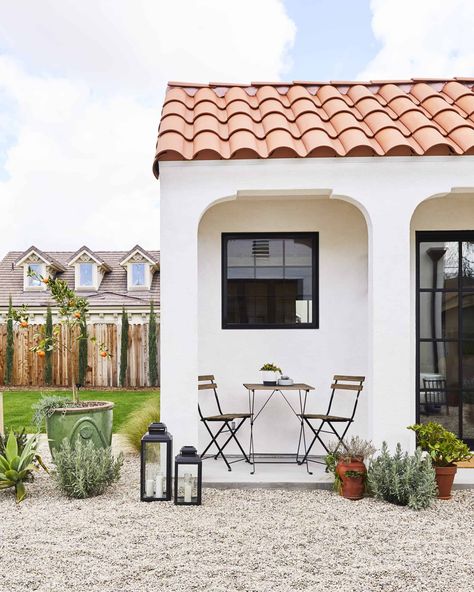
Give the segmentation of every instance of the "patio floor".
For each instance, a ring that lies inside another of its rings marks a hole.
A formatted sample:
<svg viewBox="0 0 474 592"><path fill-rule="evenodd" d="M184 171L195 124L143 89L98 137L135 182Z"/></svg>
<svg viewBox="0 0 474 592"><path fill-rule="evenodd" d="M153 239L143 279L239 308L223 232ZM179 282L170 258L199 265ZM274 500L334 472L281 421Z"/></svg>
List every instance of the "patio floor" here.
<svg viewBox="0 0 474 592"><path fill-rule="evenodd" d="M293 464L257 464L255 474L251 475L251 465L244 462L237 462L231 465L233 471L229 471L223 461L210 458L203 461L203 482L205 486L219 488L263 488L308 489L332 489L333 478L325 472L325 465L313 462L309 464L313 475L308 474L306 467ZM457 489L474 488L474 468L464 469L459 468L456 475L454 486ZM259 460L286 461L289 459L282 457L255 457ZM229 461L234 460L233 456L228 456Z"/></svg>

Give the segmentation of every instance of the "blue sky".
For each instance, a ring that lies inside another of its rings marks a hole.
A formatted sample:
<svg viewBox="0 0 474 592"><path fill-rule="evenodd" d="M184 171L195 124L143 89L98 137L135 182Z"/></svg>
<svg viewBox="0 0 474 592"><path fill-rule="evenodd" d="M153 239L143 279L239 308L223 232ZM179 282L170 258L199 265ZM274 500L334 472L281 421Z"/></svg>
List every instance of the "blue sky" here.
<svg viewBox="0 0 474 592"><path fill-rule="evenodd" d="M291 55L292 66L288 73L289 80L313 80L316 76L320 80L353 80L375 54L380 46L375 39L370 24L372 15L369 0L285 0L285 5L288 13L298 27Z"/></svg>
<svg viewBox="0 0 474 592"><path fill-rule="evenodd" d="M150 249L159 248L159 184L150 173L165 86L168 80L249 82L253 80L277 80L406 79L412 77L474 76L474 0L247 0L80 0L24 0L17 2L0 1L0 253L28 248L33 243L46 250L76 249L83 243L96 250L128 249L137 242Z"/></svg>

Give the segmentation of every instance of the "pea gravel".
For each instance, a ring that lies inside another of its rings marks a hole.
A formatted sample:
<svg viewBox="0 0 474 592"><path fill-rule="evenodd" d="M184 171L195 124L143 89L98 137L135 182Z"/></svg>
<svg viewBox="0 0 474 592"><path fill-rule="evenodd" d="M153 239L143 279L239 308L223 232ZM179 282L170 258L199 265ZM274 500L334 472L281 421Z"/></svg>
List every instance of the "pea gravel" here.
<svg viewBox="0 0 474 592"><path fill-rule="evenodd" d="M471 592L474 588L474 490L457 490L451 502L437 501L430 510L417 512L368 499L357 502L347 501L331 492L264 489L227 490L205 489L203 507L179 508L170 503L140 503L138 497L138 457L127 453L119 483L102 496L86 500L70 500L61 496L50 477L41 473L28 489L29 497L17 507L10 492L0 492L0 592L129 592L157 591L288 592L293 591L376 592Z"/></svg>

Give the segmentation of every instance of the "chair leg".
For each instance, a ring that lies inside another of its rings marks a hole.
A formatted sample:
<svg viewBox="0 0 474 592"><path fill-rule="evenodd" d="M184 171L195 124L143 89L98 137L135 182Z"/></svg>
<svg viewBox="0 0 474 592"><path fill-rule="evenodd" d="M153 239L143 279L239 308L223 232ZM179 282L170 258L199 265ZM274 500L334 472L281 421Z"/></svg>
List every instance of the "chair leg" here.
<svg viewBox="0 0 474 592"><path fill-rule="evenodd" d="M236 436L236 434L247 418L243 418L234 430L231 429L229 422L225 422L228 428L231 435L228 438L221 447L223 451L228 444L233 438L243 455L246 462L249 463L250 461L246 453L243 449L241 445Z"/></svg>
<svg viewBox="0 0 474 592"><path fill-rule="evenodd" d="M224 429L226 425L225 423L221 426L217 433L214 435L210 429L207 425L207 422L204 422L211 436L211 441L205 449L201 454L202 458L209 449L214 443L218 450L218 454L213 458L217 459L218 456L221 455L229 471L231 471L231 467L224 454L222 449L217 442L217 439Z"/></svg>
<svg viewBox="0 0 474 592"><path fill-rule="evenodd" d="M317 430L315 429L306 417L303 417L304 420L312 432L313 432L314 436L310 444L307 449L303 458L298 464L302 465L307 462L309 454L317 439L329 454L329 451L319 435L323 427L326 422L323 420Z"/></svg>

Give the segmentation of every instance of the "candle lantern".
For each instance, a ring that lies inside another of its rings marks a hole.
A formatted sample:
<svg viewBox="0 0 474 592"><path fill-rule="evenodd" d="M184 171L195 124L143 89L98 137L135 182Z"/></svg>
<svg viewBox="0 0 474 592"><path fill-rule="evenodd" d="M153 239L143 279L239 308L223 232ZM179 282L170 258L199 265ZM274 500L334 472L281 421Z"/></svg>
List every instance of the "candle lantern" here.
<svg viewBox="0 0 474 592"><path fill-rule="evenodd" d="M193 446L184 446L181 450L179 455L175 459L174 503L177 505L201 505L202 497L202 461L196 450Z"/></svg>
<svg viewBox="0 0 474 592"><path fill-rule="evenodd" d="M152 423L149 427L147 433L142 437L141 444L141 501L167 501L171 500L172 488L172 436L168 432L165 424L161 423Z"/></svg>

